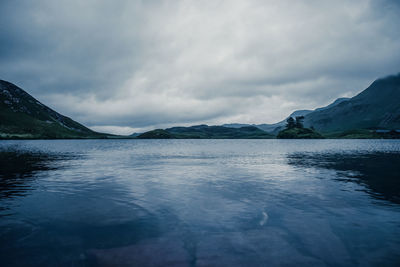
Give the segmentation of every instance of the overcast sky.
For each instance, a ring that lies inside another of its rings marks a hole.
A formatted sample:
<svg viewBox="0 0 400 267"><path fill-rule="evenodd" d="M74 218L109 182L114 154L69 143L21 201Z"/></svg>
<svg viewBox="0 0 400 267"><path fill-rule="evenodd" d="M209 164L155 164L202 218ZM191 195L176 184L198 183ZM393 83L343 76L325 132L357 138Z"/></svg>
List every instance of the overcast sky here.
<svg viewBox="0 0 400 267"><path fill-rule="evenodd" d="M376 78L400 72L400 6L395 1L379 0L374 1L354 0L345 1L301 0L252 1L248 0L211 1L140 1L40 0L30 1L0 0L0 78L16 84L50 107L96 130L128 134L149 129L180 125L233 123L273 123L284 118L296 109L311 109L325 105L342 96L352 96L364 89Z"/></svg>

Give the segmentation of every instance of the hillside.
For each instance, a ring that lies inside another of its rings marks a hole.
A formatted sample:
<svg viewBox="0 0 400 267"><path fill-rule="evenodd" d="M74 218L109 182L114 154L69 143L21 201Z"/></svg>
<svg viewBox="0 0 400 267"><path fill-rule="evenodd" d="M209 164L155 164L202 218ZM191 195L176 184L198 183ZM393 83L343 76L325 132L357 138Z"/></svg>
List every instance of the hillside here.
<svg viewBox="0 0 400 267"><path fill-rule="evenodd" d="M179 139L266 139L273 138L273 136L253 126L249 126L238 128L233 128L218 126L196 125L198 126L184 127L174 127L163 130L159 129L147 132L137 136L137 138L144 139L172 139L170 138Z"/></svg>
<svg viewBox="0 0 400 267"><path fill-rule="evenodd" d="M256 127L266 132L273 134L275 134L284 128L286 123L286 119L290 117L300 116L304 116L309 113L313 111L311 110L297 110L292 113L285 119L279 122L271 124L246 124L236 123L224 124L222 125L223 127L236 128L246 127L251 126Z"/></svg>
<svg viewBox="0 0 400 267"><path fill-rule="evenodd" d="M399 74L376 80L366 89L357 95L351 98L338 98L330 105L312 110L299 110L292 113L289 117L305 116L304 126L308 128L312 127L318 131L332 137L339 138L343 138L343 134L346 133L345 138L349 137L382 138L382 134L373 134L363 130L371 130L375 129L386 130L400 130L400 74ZM286 119L273 124L265 124L251 125L272 134L276 135L285 128ZM223 126L236 128L246 126L246 124L227 124ZM387 133L384 138L392 136Z"/></svg>
<svg viewBox="0 0 400 267"><path fill-rule="evenodd" d="M274 135L276 135L280 131L285 128L287 118L292 117L300 116L304 116L313 111L311 110L297 110L292 113L285 119L277 123L271 124L260 124L256 126L261 129Z"/></svg>
<svg viewBox="0 0 400 267"><path fill-rule="evenodd" d="M400 74L374 81L368 88L352 98L341 100L338 104L313 111L305 116L304 124L307 128L312 126L318 131L326 133L333 132L339 132L356 129L400 129Z"/></svg>
<svg viewBox="0 0 400 267"><path fill-rule="evenodd" d="M95 132L65 116L60 114L41 103L22 89L13 84L6 81L0 80L0 138L99 138L106 137L106 135Z"/></svg>
<svg viewBox="0 0 400 267"><path fill-rule="evenodd" d="M315 111L321 111L335 106L339 104L344 101L346 101L350 98L338 98L332 103L325 107L318 108L314 110L297 110L291 113L288 117L281 121L276 123L270 124L246 124L234 123L221 125L225 127L238 128L248 126L254 126L258 128L271 134L276 135L282 130L284 129L286 124L286 120L290 117L303 116L305 116Z"/></svg>

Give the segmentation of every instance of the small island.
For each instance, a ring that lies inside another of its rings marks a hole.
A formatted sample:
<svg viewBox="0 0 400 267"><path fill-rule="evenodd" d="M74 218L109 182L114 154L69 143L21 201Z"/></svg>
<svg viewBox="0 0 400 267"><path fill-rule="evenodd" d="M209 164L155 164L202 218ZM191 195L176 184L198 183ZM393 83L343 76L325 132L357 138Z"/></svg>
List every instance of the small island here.
<svg viewBox="0 0 400 267"><path fill-rule="evenodd" d="M294 120L291 116L287 120L286 128L278 133L277 138L280 139L322 139L325 138L312 127L310 128L305 128L303 123L304 117L305 116L297 116Z"/></svg>

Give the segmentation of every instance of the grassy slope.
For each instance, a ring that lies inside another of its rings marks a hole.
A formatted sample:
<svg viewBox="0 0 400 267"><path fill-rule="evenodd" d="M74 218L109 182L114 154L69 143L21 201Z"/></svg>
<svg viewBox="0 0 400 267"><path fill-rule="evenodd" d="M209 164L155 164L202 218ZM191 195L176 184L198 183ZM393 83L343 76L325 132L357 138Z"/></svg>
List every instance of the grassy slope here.
<svg viewBox="0 0 400 267"><path fill-rule="evenodd" d="M9 139L22 138L26 139L71 138L104 138L108 135L95 132L69 118L62 115L42 104L23 90L15 85L5 81L0 81L0 139Z"/></svg>
<svg viewBox="0 0 400 267"><path fill-rule="evenodd" d="M4 107L0 106L0 138L6 139L7 138L34 138L32 139L41 138L96 138L105 137L105 135L94 132L92 133L85 132L81 132L69 129L59 124L54 122L50 123L45 121L39 120L28 115L23 113L10 111L9 109L4 109Z"/></svg>

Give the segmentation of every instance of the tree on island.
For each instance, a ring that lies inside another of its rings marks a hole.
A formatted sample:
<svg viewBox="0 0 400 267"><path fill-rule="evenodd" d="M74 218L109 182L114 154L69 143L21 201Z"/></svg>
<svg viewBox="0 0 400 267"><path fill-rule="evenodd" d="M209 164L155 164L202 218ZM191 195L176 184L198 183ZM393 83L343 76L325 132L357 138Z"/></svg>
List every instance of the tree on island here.
<svg viewBox="0 0 400 267"><path fill-rule="evenodd" d="M294 119L291 117L290 117L285 121L287 122L286 127L288 129L292 129L296 127L296 123Z"/></svg>
<svg viewBox="0 0 400 267"><path fill-rule="evenodd" d="M296 119L296 128L304 128L303 124L304 118L304 116L297 116Z"/></svg>
<svg viewBox="0 0 400 267"><path fill-rule="evenodd" d="M279 132L279 133L276 138L287 139L319 139L324 137L313 129L305 128L303 122L305 117L303 116L296 116L295 119L291 117L290 117L286 120L287 124L285 129Z"/></svg>
<svg viewBox="0 0 400 267"><path fill-rule="evenodd" d="M286 121L287 122L286 127L287 129L300 128L304 128L303 124L304 116L298 116L293 119L293 117L289 117Z"/></svg>

